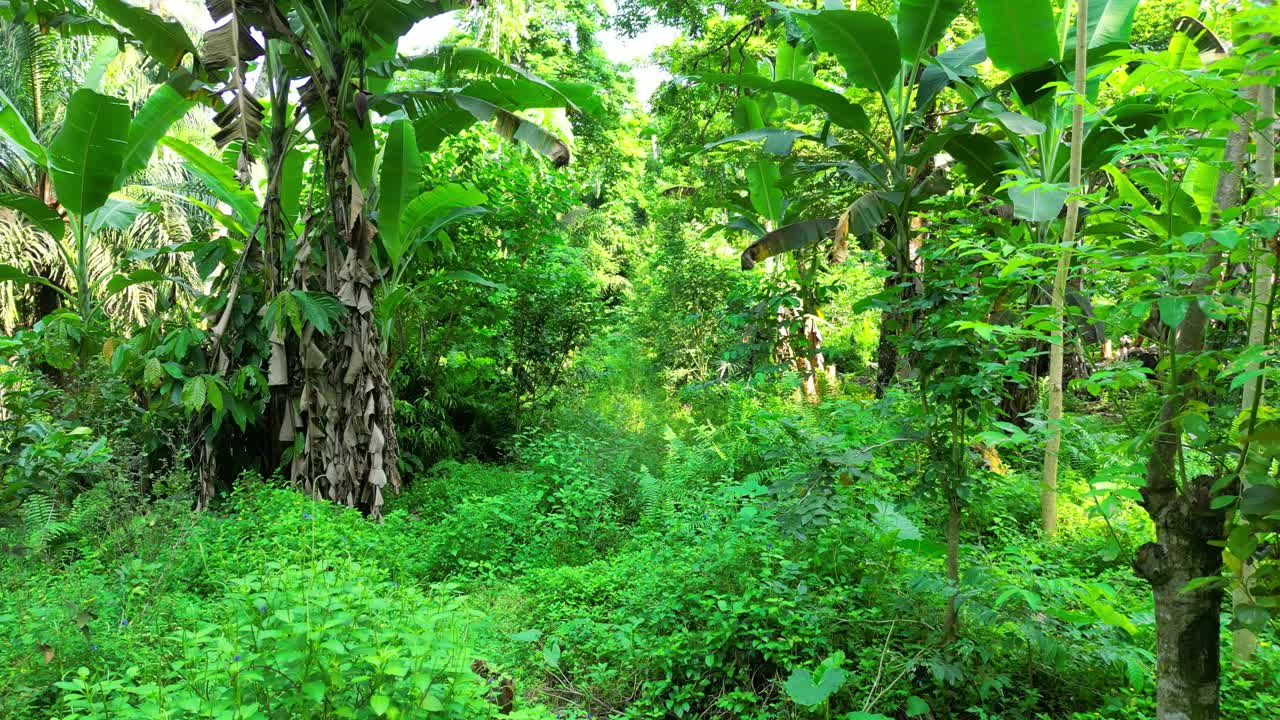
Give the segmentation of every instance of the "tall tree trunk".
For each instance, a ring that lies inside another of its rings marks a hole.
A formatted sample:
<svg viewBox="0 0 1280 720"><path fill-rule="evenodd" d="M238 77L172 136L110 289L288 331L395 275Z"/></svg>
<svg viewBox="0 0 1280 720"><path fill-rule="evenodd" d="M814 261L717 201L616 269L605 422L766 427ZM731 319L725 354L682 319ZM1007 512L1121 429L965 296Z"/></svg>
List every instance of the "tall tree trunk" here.
<svg viewBox="0 0 1280 720"><path fill-rule="evenodd" d="M1276 121L1275 88L1268 73L1268 81L1258 89L1259 110L1258 131L1255 135L1255 174L1259 193L1269 193L1275 189L1275 163ZM1263 239L1260 244L1258 260L1254 264L1253 306L1251 314L1248 338L1249 345L1263 345L1267 336L1268 312L1274 287L1274 269L1265 262L1270 251L1267 240ZM1233 635L1233 653L1237 663L1246 663L1252 660L1257 648L1258 639L1254 632L1246 628L1237 628ZM1233 608L1252 603L1249 591L1252 581L1254 563L1245 557L1237 571L1237 584L1233 591ZM1256 399L1262 395L1265 377L1260 375L1257 380L1244 383L1241 409L1245 413L1253 413ZM1250 462L1242 464L1240 481L1242 494L1249 485ZM1274 200L1264 205L1264 214L1275 215L1277 209ZM1246 369L1253 370L1260 366L1255 362Z"/></svg>
<svg viewBox="0 0 1280 720"><path fill-rule="evenodd" d="M1217 720L1219 713L1220 664L1219 647L1221 589L1202 588L1181 592L1188 580L1218 574L1222 566L1221 549L1209 544L1224 539L1225 511L1210 509L1212 478L1203 477L1187 482L1180 491L1176 475L1181 448L1180 419L1188 403L1195 399L1197 377L1189 357L1204 351L1208 319L1199 302L1190 302L1184 319L1173 334L1173 353L1165 381L1165 399L1159 412L1154 443L1146 465L1142 505L1155 523L1156 541L1140 547L1134 565L1135 572L1151 583L1156 613L1157 649L1157 720ZM1214 201L1219 213L1239 204L1240 174L1250 132L1248 117L1239 119L1239 127L1228 136ZM1187 296L1199 298L1212 290L1224 258L1222 247L1209 238L1202 249L1207 258L1189 285ZM1256 98L1256 85L1245 92L1248 100Z"/></svg>
<svg viewBox="0 0 1280 720"><path fill-rule="evenodd" d="M1137 572L1152 584L1157 630L1157 719L1162 720L1216 720L1219 716L1220 653L1219 648L1222 591L1217 588L1204 588L1183 592L1183 586L1196 578L1218 576L1223 564L1221 549L1207 543L1223 537L1224 513L1210 510L1208 501L1213 477L1198 478L1189 495L1175 495L1149 507L1161 507L1155 515L1158 543L1143 545L1134 564Z"/></svg>
<svg viewBox="0 0 1280 720"><path fill-rule="evenodd" d="M387 374L387 363L373 313L374 286L377 280L371 254L374 229L365 212L365 196L352 171L351 142L343 100L345 89L336 80L326 87L322 97L328 108L330 127L319 141L322 147L329 217L314 230L310 227L299 242L298 257L306 257L310 242L320 242L325 265L308 274L304 263L298 263L302 275L294 278L294 286L301 289L320 287L336 296L349 311L332 334L326 337L308 325L300 344L298 360L306 378L290 412L296 427L306 428L302 451L295 455L290 475L310 494L363 509L379 518L386 488L399 491L398 452L394 422L393 400Z"/></svg>
<svg viewBox="0 0 1280 720"><path fill-rule="evenodd" d="M1078 0L1077 5L1074 91L1069 167L1071 192L1076 194L1069 203L1051 296L1055 330L1051 337L1049 378L1048 429L1041 484L1042 525L1046 535L1052 537L1056 534L1058 521L1057 498L1058 460L1062 441L1064 352L1065 330L1065 296L1072 252L1079 217L1080 201L1079 195L1082 191L1083 105L1085 91L1087 64L1086 28L1088 24L1088 0Z"/></svg>

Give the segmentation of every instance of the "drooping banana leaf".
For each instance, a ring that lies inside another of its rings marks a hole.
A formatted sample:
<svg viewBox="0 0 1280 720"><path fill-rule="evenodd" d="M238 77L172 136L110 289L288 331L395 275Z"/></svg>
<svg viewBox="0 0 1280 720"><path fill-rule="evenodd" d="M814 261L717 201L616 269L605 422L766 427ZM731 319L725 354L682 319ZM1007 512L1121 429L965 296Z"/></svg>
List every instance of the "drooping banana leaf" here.
<svg viewBox="0 0 1280 720"><path fill-rule="evenodd" d="M997 184L1003 171L1016 166L1016 159L1008 149L989 137L975 134L961 134L953 137L946 143L945 150L964 166L968 178L978 186L989 186Z"/></svg>
<svg viewBox="0 0 1280 720"><path fill-rule="evenodd" d="M140 44L149 56L169 68L178 67L186 56L196 54L194 45L181 24L176 21L162 18L154 14L147 9L121 0L94 0L94 6L118 25L126 29L136 42Z"/></svg>
<svg viewBox="0 0 1280 720"><path fill-rule="evenodd" d="M925 107L948 85L953 82L962 82L964 78L973 77L977 74L975 66L984 62L987 58L985 37L980 35L953 49L940 54L928 65L921 74L916 96L916 109Z"/></svg>
<svg viewBox="0 0 1280 720"><path fill-rule="evenodd" d="M832 122L842 127L865 132L870 129L870 123L865 111L840 94L807 82L792 80L771 81L758 75L719 73L698 73L682 76L683 79L748 88L758 91L776 93L815 107L827 113Z"/></svg>
<svg viewBox="0 0 1280 720"><path fill-rule="evenodd" d="M507 77L473 81L460 90L458 94L479 99L512 112L538 108L564 108L577 113L578 109L569 98L551 85L535 79L515 78Z"/></svg>
<svg viewBox="0 0 1280 720"><path fill-rule="evenodd" d="M48 161L45 148L41 144L22 116L16 105L0 91L0 136L25 160L42 167L46 166Z"/></svg>
<svg viewBox="0 0 1280 720"><path fill-rule="evenodd" d="M363 3L351 3L349 12L360 13L351 26L358 27L386 45L392 45L414 25L422 20L452 11L466 9L471 6L470 0L369 0Z"/></svg>
<svg viewBox="0 0 1280 720"><path fill-rule="evenodd" d="M145 168L153 153L157 143L174 123L181 119L197 103L187 97L192 80L190 75L183 72L176 75L168 82L152 91L130 126L127 151L116 181L117 187L122 186L128 177Z"/></svg>
<svg viewBox="0 0 1280 720"><path fill-rule="evenodd" d="M803 248L830 237L837 226L838 220L834 218L808 220L790 224L768 233L752 244L741 255L741 265L743 270L750 270L767 258Z"/></svg>
<svg viewBox="0 0 1280 720"><path fill-rule="evenodd" d="M48 147L50 172L60 203L71 212L83 217L101 207L115 188L115 183L128 149L131 116L128 104L123 99L102 95L87 89L80 89L73 94L67 106L64 124Z"/></svg>
<svg viewBox="0 0 1280 720"><path fill-rule="evenodd" d="M482 192L474 188L451 183L423 192L406 205L402 216L400 237L403 241L397 246L386 246L384 237L384 246L393 264L398 265L400 260L409 250L416 239L434 232L444 225L466 215L455 213L461 209L477 208L488 199Z"/></svg>
<svg viewBox="0 0 1280 720"><path fill-rule="evenodd" d="M724 145L740 142L755 142L764 141L763 146L764 151L773 155L784 156L790 155L795 141L800 138L819 139L802 131L782 128L760 128L735 134L703 145L701 149L707 150Z"/></svg>
<svg viewBox="0 0 1280 720"><path fill-rule="evenodd" d="M0 195L0 205L18 211L30 222L57 240L61 240L65 231L65 223L56 210L47 206L37 197L23 193L6 193Z"/></svg>
<svg viewBox="0 0 1280 720"><path fill-rule="evenodd" d="M1088 56L1091 63L1111 52L1128 46L1139 0L1089 0L1086 31L1086 46L1089 50ZM1063 64L1070 67L1074 64L1074 50L1076 43L1076 29L1073 23L1068 32L1064 48Z"/></svg>
<svg viewBox="0 0 1280 720"><path fill-rule="evenodd" d="M495 132L504 139L520 141L538 153L551 160L556 167L562 167L570 163L571 155L569 147L564 141L533 123L497 106L480 99L462 95L455 95L452 99L457 105L468 112L478 120L484 122L493 120Z"/></svg>
<svg viewBox="0 0 1280 720"><path fill-rule="evenodd" d="M260 211L260 205L255 195L250 191L241 187L231 168L208 155L194 146L172 137L165 137L159 143L177 152L184 159L186 167L203 182L206 187L220 200L230 206L237 222L244 227L252 228L257 222Z"/></svg>
<svg viewBox="0 0 1280 720"><path fill-rule="evenodd" d="M248 87L247 74L247 63L262 57L265 51L253 36L250 16L262 14L267 8L262 4L267 0L205 0L213 21L223 23L205 33L201 59L205 68L212 72L231 70L227 82L219 94L224 95L230 92L230 98L224 98L224 105L213 119L219 129L213 139L220 149L233 141L240 140L242 161L247 163L250 158L250 149L261 131L264 113L263 107Z"/></svg>
<svg viewBox="0 0 1280 720"><path fill-rule="evenodd" d="M92 234L104 228L120 230L128 228L137 218L145 212L158 209L157 205L138 202L122 195L117 194L109 197L104 205L88 215L86 219L86 225Z"/></svg>
<svg viewBox="0 0 1280 720"><path fill-rule="evenodd" d="M1231 47L1229 43L1223 41L1198 19L1190 16L1181 16L1176 18L1173 24L1175 39L1184 38L1180 44L1184 47L1188 45L1193 46L1197 51L1199 62L1206 66L1228 55ZM1169 50L1175 50L1172 43Z"/></svg>

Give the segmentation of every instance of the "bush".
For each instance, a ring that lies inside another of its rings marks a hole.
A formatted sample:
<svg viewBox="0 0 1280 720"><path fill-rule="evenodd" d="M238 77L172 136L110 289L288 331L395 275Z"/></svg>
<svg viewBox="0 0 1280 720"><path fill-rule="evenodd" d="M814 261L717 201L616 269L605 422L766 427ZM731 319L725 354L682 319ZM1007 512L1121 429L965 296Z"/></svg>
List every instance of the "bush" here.
<svg viewBox="0 0 1280 720"><path fill-rule="evenodd" d="M73 678L58 683L62 720L174 718L291 720L305 718L431 717L470 719L494 716L498 708L486 698L490 688L469 668L474 659L466 642L470 618L453 603L427 599L417 590L369 578L380 575L351 561L338 560L302 567L269 563L262 574L245 575L231 581L230 589L218 604L192 615L193 626L166 636L161 653L167 661L150 667L131 666L122 674L79 669Z"/></svg>

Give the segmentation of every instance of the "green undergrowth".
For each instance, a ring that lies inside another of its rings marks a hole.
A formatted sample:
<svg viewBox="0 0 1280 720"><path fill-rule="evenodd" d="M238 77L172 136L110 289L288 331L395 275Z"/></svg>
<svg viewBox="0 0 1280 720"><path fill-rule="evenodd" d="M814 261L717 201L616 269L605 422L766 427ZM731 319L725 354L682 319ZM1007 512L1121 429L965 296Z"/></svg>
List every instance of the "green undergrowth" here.
<svg viewBox="0 0 1280 720"><path fill-rule="evenodd" d="M671 396L648 383L644 359L624 337L609 337L579 365L579 393L543 426L516 438L503 464L448 460L419 475L376 524L350 509L313 501L273 480L246 478L216 511L193 513L187 499L129 500L128 520L78 534L45 556L7 556L0 564L0 632L13 640L0 648L0 716L18 718L502 717L504 687L514 691L513 717L893 718L1132 719L1151 717L1154 627L1148 592L1127 567L1149 530L1131 499L1116 483L1106 419L1097 419L1063 469L1062 533L1052 543L1035 534L1037 460L1030 443L1002 445L998 464L971 450L982 496L968 498L962 531L959 639L949 648L942 643L945 550L939 490L923 480L910 394L877 400L857 387L828 388L821 404L802 399L792 378L754 385L712 384ZM1280 700L1275 679L1280 660L1273 638L1264 638L1260 660L1244 670L1227 670L1226 716L1260 718ZM105 483L90 490L81 522L118 516L119 502Z"/></svg>

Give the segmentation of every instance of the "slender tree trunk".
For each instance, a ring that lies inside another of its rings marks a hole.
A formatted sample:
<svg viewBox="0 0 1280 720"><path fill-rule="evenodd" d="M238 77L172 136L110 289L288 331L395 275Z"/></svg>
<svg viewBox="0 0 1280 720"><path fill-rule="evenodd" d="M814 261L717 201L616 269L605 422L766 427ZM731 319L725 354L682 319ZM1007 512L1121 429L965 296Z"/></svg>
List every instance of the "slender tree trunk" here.
<svg viewBox="0 0 1280 720"><path fill-rule="evenodd" d="M1077 195L1070 200L1052 290L1051 302L1054 320L1054 333L1051 338L1049 376L1048 437L1046 442L1041 487L1042 526L1046 535L1052 537L1056 534L1058 521L1057 499L1058 460L1062 441L1064 353L1065 324L1065 296L1072 252L1078 221L1081 201L1078 194L1082 192L1083 104L1085 91L1087 64L1086 28L1088 23L1088 0L1078 0L1077 5L1074 91L1075 95L1072 112L1071 144L1069 168L1071 191Z"/></svg>
<svg viewBox="0 0 1280 720"><path fill-rule="evenodd" d="M1140 547L1134 565L1135 572L1151 583L1156 613L1157 647L1157 720L1217 720L1219 716L1220 662L1219 629L1222 592L1216 588L1201 588L1182 593L1182 588L1193 578L1218 575L1222 566L1221 549L1209 544L1224 539L1225 511L1210 509L1212 477L1195 478L1180 489L1177 474L1181 445L1180 419L1188 403L1195 399L1197 377L1189 359L1204 350L1208 319L1199 302L1191 302L1181 324L1173 334L1171 365L1165 379L1164 400L1159 414L1153 446L1146 465L1142 505L1155 523L1156 541ZM1215 194L1215 205L1219 212L1238 205L1241 169L1249 137L1249 118L1240 118L1239 127L1229 134L1224 153L1224 165ZM1222 247L1210 238L1202 248L1207 258L1189 285L1187 295L1196 298L1211 292L1224 258ZM1246 90L1247 100L1256 97L1256 86Z"/></svg>
<svg viewBox="0 0 1280 720"><path fill-rule="evenodd" d="M1259 130L1255 135L1255 171L1258 193L1269 193L1275 188L1275 152L1276 130L1275 86L1269 80L1258 89L1259 113L1258 120ZM1247 342L1252 346L1263 344L1267 335L1268 309L1274 289L1274 268L1266 263L1270 251L1267 240L1262 239L1258 258L1254 265L1253 305ZM1237 571L1237 584L1232 594L1233 607L1251 603L1250 590L1255 563L1245 557ZM1256 651L1258 639L1254 632L1246 628L1238 628L1233 635L1233 647L1235 660L1239 665L1251 661ZM1246 383L1243 389L1242 412L1253 413L1255 401L1263 392L1264 378L1260 375L1257 380ZM1250 462L1242 464L1240 481L1242 494L1249 485ZM1274 200L1264 205L1264 213L1274 215L1277 209ZM1249 365L1249 370L1257 369L1259 363Z"/></svg>

